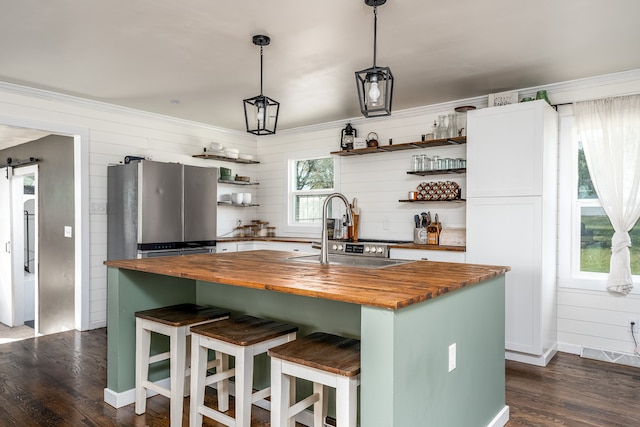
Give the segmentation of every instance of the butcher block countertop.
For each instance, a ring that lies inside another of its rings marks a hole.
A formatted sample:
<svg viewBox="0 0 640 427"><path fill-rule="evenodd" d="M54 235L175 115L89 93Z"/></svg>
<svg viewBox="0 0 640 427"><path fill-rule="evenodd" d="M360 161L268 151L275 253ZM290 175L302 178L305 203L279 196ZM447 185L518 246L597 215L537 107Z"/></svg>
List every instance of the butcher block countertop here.
<svg viewBox="0 0 640 427"><path fill-rule="evenodd" d="M293 261L287 258L301 255L294 252L260 250L254 251L169 257L105 261L106 266L183 278L298 295L395 310L449 293L506 273L510 267L423 261L416 261L380 268L369 268L335 265L325 265Z"/></svg>

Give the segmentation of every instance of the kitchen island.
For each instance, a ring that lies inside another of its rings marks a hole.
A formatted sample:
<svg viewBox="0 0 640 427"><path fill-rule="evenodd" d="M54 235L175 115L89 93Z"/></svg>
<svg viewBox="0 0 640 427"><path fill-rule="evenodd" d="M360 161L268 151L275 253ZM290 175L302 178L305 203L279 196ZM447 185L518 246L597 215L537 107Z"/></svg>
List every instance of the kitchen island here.
<svg viewBox="0 0 640 427"><path fill-rule="evenodd" d="M290 259L300 253L273 251L250 251L246 252L128 260L105 262L108 268L108 379L105 400L116 407L131 403L134 375L135 333L135 311L184 302L207 304L228 308L235 314L245 313L298 324L301 335L319 330L358 338L362 340L360 406L360 423L365 427L448 426L503 426L509 417L505 402L504 339L504 276L508 267L418 261L376 269L359 267L305 263ZM457 354L449 356L453 345Z"/></svg>

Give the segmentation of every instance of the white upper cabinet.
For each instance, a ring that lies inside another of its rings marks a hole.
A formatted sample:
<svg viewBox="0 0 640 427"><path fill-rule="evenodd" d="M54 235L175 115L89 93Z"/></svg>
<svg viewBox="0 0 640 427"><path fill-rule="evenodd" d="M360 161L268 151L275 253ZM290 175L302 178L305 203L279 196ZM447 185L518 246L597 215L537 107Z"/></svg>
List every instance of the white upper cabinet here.
<svg viewBox="0 0 640 427"><path fill-rule="evenodd" d="M546 149L543 142L555 139L549 135L557 135L557 126L556 111L544 101L535 101L470 111L467 120L468 131L467 146L467 175L474 178L467 180L467 198L478 197L533 196L542 195L546 187L556 180L548 180L543 172L551 165L557 164L557 148Z"/></svg>

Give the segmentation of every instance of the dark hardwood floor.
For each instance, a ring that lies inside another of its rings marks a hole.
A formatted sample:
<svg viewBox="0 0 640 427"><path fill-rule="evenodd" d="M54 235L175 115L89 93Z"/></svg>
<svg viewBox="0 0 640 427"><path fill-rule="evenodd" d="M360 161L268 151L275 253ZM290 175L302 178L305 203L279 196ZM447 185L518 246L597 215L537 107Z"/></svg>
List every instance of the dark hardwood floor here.
<svg viewBox="0 0 640 427"><path fill-rule="evenodd" d="M161 427L169 426L168 400L160 396L148 399L147 414L136 416L132 404L117 410L103 402L103 390L106 385L106 329L99 329L87 332L72 331L0 345L0 426L137 426ZM640 369L585 359L572 355L560 353L545 369L507 361L507 385L506 400L510 408L509 427L522 426L542 427L547 426L640 426ZM254 408L252 426L268 426L268 412ZM219 426L207 419L206 426ZM188 398L185 402L185 416L188 406Z"/></svg>

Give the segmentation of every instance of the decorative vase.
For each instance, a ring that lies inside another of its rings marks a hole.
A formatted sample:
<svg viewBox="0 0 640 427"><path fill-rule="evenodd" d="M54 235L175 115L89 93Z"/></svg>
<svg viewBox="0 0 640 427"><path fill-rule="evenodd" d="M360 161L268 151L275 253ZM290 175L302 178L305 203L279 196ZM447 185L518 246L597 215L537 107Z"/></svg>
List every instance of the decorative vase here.
<svg viewBox="0 0 640 427"><path fill-rule="evenodd" d="M551 104L551 103L548 97L547 92L546 90L538 90L536 94L536 100L545 100L550 106Z"/></svg>

